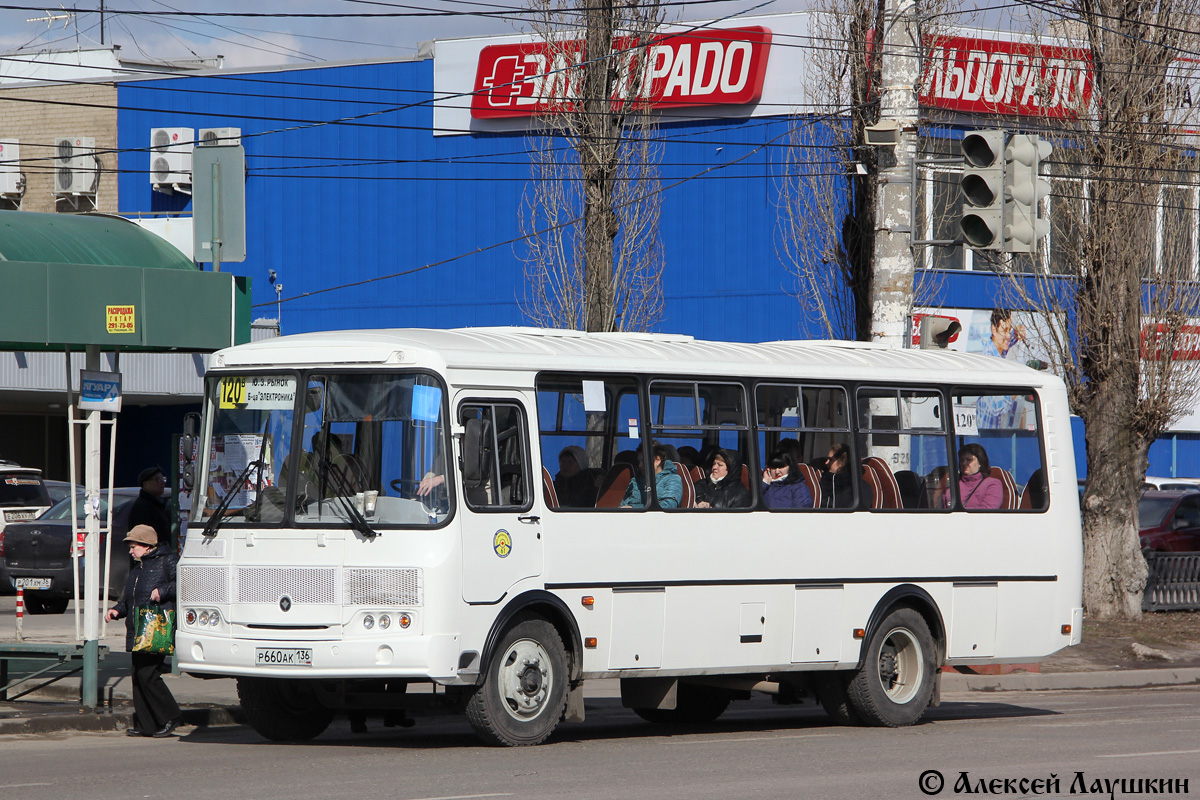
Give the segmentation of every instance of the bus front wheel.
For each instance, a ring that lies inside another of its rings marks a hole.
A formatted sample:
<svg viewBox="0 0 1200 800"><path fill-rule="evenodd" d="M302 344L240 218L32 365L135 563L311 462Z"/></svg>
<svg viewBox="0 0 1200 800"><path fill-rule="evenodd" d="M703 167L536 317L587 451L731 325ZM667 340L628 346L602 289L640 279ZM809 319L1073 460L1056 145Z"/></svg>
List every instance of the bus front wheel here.
<svg viewBox="0 0 1200 800"><path fill-rule="evenodd" d="M848 683L846 690L851 706L865 725L895 727L914 724L923 716L930 703L935 683L935 647L933 638L923 617L913 609L904 607L892 610L885 618L869 640L863 666Z"/></svg>
<svg viewBox="0 0 1200 800"><path fill-rule="evenodd" d="M320 703L311 684L303 680L239 677L237 681L238 696L248 722L261 736L274 741L304 741L313 739L324 731L333 719L334 711Z"/></svg>
<svg viewBox="0 0 1200 800"><path fill-rule="evenodd" d="M562 717L567 698L568 674L566 651L557 630L547 621L532 618L515 625L504 634L488 666L485 679L468 702L465 714L476 733L487 743L506 746L538 745L551 734Z"/></svg>

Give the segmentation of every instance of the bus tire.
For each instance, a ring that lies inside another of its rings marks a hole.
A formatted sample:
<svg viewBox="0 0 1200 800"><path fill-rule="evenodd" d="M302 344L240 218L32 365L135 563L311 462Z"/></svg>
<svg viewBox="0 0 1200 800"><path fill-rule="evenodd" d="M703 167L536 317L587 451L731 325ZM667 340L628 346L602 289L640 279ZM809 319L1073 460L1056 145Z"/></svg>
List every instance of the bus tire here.
<svg viewBox="0 0 1200 800"><path fill-rule="evenodd" d="M919 612L907 607L899 607L888 613L869 640L862 668L856 672L847 685L847 694L851 706L865 725L884 727L899 727L913 724L920 720L930 703L935 683L935 645L927 624Z"/></svg>
<svg viewBox="0 0 1200 800"><path fill-rule="evenodd" d="M308 741L326 731L334 716L334 711L320 703L312 686L307 681L270 678L238 677L237 684L239 700L248 722L262 737L275 741Z"/></svg>
<svg viewBox="0 0 1200 800"><path fill-rule="evenodd" d="M834 724L845 726L856 726L864 724L850 701L848 693L848 682L853 677L853 673L845 671L823 673L816 683L816 692L821 705Z"/></svg>
<svg viewBox="0 0 1200 800"><path fill-rule="evenodd" d="M706 724L715 721L728 707L732 699L730 692L719 688L680 683L677 688L676 709L646 708L633 708L634 713L648 722L659 724Z"/></svg>
<svg viewBox="0 0 1200 800"><path fill-rule="evenodd" d="M562 717L566 704L569 679L566 651L558 631L547 620L527 619L509 628L503 635L486 670L485 680L475 691L466 705L466 716L475 731L486 743L505 746L525 746L539 744L551 734Z"/></svg>

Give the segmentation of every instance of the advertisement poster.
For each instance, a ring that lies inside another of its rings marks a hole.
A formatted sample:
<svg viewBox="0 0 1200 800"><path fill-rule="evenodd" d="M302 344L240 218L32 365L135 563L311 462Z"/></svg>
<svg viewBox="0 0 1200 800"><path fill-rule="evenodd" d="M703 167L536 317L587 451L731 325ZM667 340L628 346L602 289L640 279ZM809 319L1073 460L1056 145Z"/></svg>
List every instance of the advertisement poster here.
<svg viewBox="0 0 1200 800"><path fill-rule="evenodd" d="M920 318L929 315L957 320L963 328L949 339L947 349L989 356L1041 370L1050 369L1050 359L1040 345L1041 337L1037 335L1039 325L1045 324L1041 317L1029 311L1011 311L1007 309L941 309L919 308L914 315L914 347L920 344ZM975 425L984 430L1011 430L1030 429L1035 423L1032 404L1019 396L990 396L981 400L976 410Z"/></svg>

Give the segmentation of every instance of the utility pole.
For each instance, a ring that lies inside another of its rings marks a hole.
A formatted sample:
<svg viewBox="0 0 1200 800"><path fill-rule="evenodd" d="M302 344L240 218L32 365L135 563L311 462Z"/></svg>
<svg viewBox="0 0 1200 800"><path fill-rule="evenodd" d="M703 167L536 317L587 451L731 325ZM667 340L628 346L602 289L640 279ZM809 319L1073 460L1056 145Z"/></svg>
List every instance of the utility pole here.
<svg viewBox="0 0 1200 800"><path fill-rule="evenodd" d="M916 155L918 102L916 86L920 72L921 44L916 22L916 0L886 0L882 31L880 113L879 128L895 130L895 148L880 148L873 274L871 297L871 340L903 348L913 301L915 262L911 243L913 227L910 202L913 190L913 161Z"/></svg>

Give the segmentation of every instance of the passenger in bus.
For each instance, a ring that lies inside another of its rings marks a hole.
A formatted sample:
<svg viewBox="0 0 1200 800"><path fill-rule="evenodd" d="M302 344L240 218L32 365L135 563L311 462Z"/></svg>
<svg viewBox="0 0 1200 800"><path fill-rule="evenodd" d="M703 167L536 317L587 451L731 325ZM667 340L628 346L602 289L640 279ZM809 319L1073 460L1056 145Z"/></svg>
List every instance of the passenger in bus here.
<svg viewBox="0 0 1200 800"><path fill-rule="evenodd" d="M682 498L682 481L678 474L676 465L670 458L672 449L665 445L655 444L653 448L654 490L660 508L678 508ZM646 506L646 480L639 474L630 483L620 507L640 508Z"/></svg>
<svg viewBox="0 0 1200 800"><path fill-rule="evenodd" d="M696 507L721 509L750 507L752 501L751 493L741 482L742 463L739 452L720 448L714 455L707 479L696 482Z"/></svg>
<svg viewBox="0 0 1200 800"><path fill-rule="evenodd" d="M597 494L596 474L589 468L589 459L584 449L576 444L563 448L559 455L559 471L554 480L555 493L561 507L590 508L595 506Z"/></svg>
<svg viewBox="0 0 1200 800"><path fill-rule="evenodd" d="M990 466L986 450L978 443L969 443L959 449L959 494L962 506L967 509L999 509L1003 501L1003 486L1000 480L990 476ZM951 501L948 488L943 497L943 501L948 507Z"/></svg>
<svg viewBox="0 0 1200 800"><path fill-rule="evenodd" d="M850 449L846 443L839 443L832 446L823 464L820 482L822 501L821 508L853 508L853 472L849 469L850 459Z"/></svg>
<svg viewBox="0 0 1200 800"><path fill-rule="evenodd" d="M813 508L813 496L796 465L793 455L785 449L778 448L767 458L767 465L762 477L762 493L764 504L769 508Z"/></svg>
<svg viewBox="0 0 1200 800"><path fill-rule="evenodd" d="M699 451L692 446L684 445L677 449L679 458L676 463L684 469L689 470L702 464Z"/></svg>

